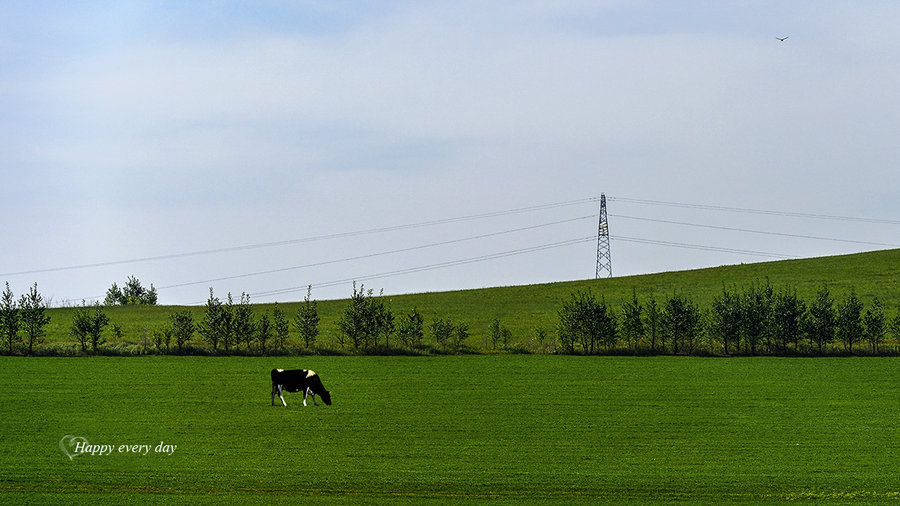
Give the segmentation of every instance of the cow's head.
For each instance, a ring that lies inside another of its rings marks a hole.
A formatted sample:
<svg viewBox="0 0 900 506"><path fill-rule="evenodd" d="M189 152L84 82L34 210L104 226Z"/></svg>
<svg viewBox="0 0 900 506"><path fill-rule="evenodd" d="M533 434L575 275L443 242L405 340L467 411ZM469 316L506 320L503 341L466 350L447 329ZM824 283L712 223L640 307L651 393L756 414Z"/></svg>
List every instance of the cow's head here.
<svg viewBox="0 0 900 506"><path fill-rule="evenodd" d="M332 404L330 392L326 390L324 390L320 395L320 396L327 406Z"/></svg>

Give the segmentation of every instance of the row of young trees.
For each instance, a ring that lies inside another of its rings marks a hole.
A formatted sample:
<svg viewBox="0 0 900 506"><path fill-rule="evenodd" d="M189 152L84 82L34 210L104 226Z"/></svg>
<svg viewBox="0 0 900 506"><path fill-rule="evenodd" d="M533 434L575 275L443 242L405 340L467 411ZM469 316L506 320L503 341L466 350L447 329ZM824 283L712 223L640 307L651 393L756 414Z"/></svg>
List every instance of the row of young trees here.
<svg viewBox="0 0 900 506"><path fill-rule="evenodd" d="M255 347L263 353L275 349L284 350L290 331L290 324L284 311L276 303L270 318L268 311L255 317L249 295L242 293L239 301L235 303L230 292L224 302L214 295L213 289L210 287L210 296L207 302L203 318L196 326L197 331L205 342L217 353L221 347L226 353L244 346L248 349ZM319 319L316 301L311 300L309 286L304 302L293 321L295 327L306 349L314 349L317 340ZM183 312L178 326L174 320L171 329L181 331L175 335L180 349L193 333L194 327L189 312Z"/></svg>
<svg viewBox="0 0 900 506"><path fill-rule="evenodd" d="M674 293L659 304L653 297L641 304L635 292L617 313L602 298L598 300L590 291L576 293L559 309L558 350L563 353L580 353L589 354L610 352L623 345L634 351L642 349L655 353L693 354L699 352L715 354L783 355L794 354L825 354L833 351L835 342L841 343L845 352L852 354L865 341L873 354L882 353L881 348L889 332L900 340L900 314L891 319L886 315L884 307L876 297L867 309L853 290L839 303L834 300L827 286L823 286L817 291L815 299L808 304L797 296L795 289L776 290L766 282L739 290L723 287L722 293L714 298L710 308L705 311L682 293Z"/></svg>
<svg viewBox="0 0 900 506"><path fill-rule="evenodd" d="M20 346L30 355L34 354L35 345L41 344L46 336L45 328L50 322L50 317L46 313L48 306L34 283L27 293L16 300L7 282L0 298L0 335L3 350L10 355ZM87 343L91 342L91 349L95 352L105 340L102 336L103 329L110 322L99 303L89 306L82 300L82 305L77 307L71 331L81 345L82 351L87 351ZM156 288L145 289L137 278L130 276L123 291L114 283L107 293L105 301L107 305L143 304L154 305L158 302Z"/></svg>
<svg viewBox="0 0 900 506"><path fill-rule="evenodd" d="M158 296L156 288L151 284L149 289L143 287L140 281L134 276L129 276L122 290L114 282L108 290L103 304L110 305L156 305L158 300Z"/></svg>
<svg viewBox="0 0 900 506"><path fill-rule="evenodd" d="M49 324L50 318L46 313L47 307L37 289L37 282L30 288L28 293L23 295L16 301L8 283L6 283L5 289L0 298L0 335L5 350L11 355L17 346L23 345L29 354L33 354L34 346L42 342L43 338L46 334L45 326Z"/></svg>
<svg viewBox="0 0 900 506"><path fill-rule="evenodd" d="M872 355L889 351L882 348L889 333L900 341L900 313L889 319L881 302L875 297L867 309L853 290L837 303L826 286L822 286L809 304L797 296L796 289L775 290L771 285L758 283L744 289L723 288L705 311L684 294L677 292L659 302L652 296L642 303L636 293L617 310L589 291L575 293L559 307L554 350L562 354L593 354L631 352L772 355L846 353L858 352L863 342ZM309 287L304 302L291 320L276 303L271 313L255 314L248 295L243 292L236 302L230 292L224 302L216 297L212 289L200 321L195 323L193 313L188 308L171 314L166 324L151 333L157 352L184 352L197 333L213 353L252 352L270 353L285 350L292 328L299 337L298 344L308 351L316 351L320 319ZM465 351L470 334L468 324L441 317L428 324L416 308L395 317L382 296L353 283L353 294L338 322L337 344L361 353L390 353L399 350L421 351L429 348L443 352ZM35 345L41 342L50 319L36 284L16 301L8 284L0 299L0 337L3 351L11 354L20 348L33 355ZM99 301L90 306L83 301L75 309L70 331L84 353L99 353L105 341L104 329L111 323ZM484 337L484 348L511 349L512 332L495 319ZM535 330L542 349L549 333L542 329ZM121 340L121 329L113 323L113 330ZM434 344L425 345L426 333Z"/></svg>
<svg viewBox="0 0 900 506"><path fill-rule="evenodd" d="M354 283L352 296L338 322L337 344L343 348L352 348L355 352L372 353L390 352L400 350L422 351L426 330L424 318L416 307L396 318L381 296ZM242 346L266 352L269 339L274 336L276 349L284 349L290 330L286 317L276 304L270 321L267 312L254 319L248 295L242 294L239 302L235 304L230 293L224 303L217 298L211 289L202 321L197 326L197 330L205 342L216 352L220 345L225 353ZM448 318L439 318L427 327L436 345L444 352L458 352L462 350L469 335L468 325L454 322ZM304 302L293 319L293 325L305 350L313 350L316 346L320 320L316 301L311 299L311 287L308 288ZM398 339L392 346L391 337Z"/></svg>
<svg viewBox="0 0 900 506"><path fill-rule="evenodd" d="M320 330L317 302L311 299L310 286L303 303L291 321L277 303L270 313L255 314L248 294L242 293L237 302L229 292L224 302L215 295L212 289L200 321L195 323L193 313L186 309L171 314L166 324L152 331L152 341L158 353L183 352L197 334L213 353L228 353L251 349L263 353L286 349L292 325L299 337L299 344L308 351L315 350ZM396 322L392 313L380 297L354 284L353 295L339 323L338 344L363 352L391 348L390 337L396 334L404 348L417 349L421 348L424 335L424 319L417 309L401 316ZM33 355L37 344L42 343L50 318L45 313L47 307L35 285L16 302L8 283L0 301L0 334L3 352L12 354L22 347L28 355ZM121 339L122 333L119 326L111 322L104 310L107 305L132 304L155 304L155 289L144 290L137 279L132 277L126 286L127 297L121 299L114 283L103 304L82 302L80 306L75 306L70 331L82 353L100 353L106 340L107 327L111 324L116 335ZM436 341L446 350L459 350L468 335L467 326L440 319L432 325Z"/></svg>
<svg viewBox="0 0 900 506"><path fill-rule="evenodd" d="M380 350L395 351L399 348L411 351L421 351L424 347L424 339L426 335L425 319L416 307L396 319L380 294L376 297L373 290L366 290L362 284L358 290L354 282L353 287L353 296L338 323L339 330L338 343L343 347L352 346L355 351L376 352ZM455 322L450 318L438 318L427 326L435 346L443 352L452 352L457 353L463 350L470 335L468 324L460 322ZM394 334L400 340L392 347L390 339Z"/></svg>

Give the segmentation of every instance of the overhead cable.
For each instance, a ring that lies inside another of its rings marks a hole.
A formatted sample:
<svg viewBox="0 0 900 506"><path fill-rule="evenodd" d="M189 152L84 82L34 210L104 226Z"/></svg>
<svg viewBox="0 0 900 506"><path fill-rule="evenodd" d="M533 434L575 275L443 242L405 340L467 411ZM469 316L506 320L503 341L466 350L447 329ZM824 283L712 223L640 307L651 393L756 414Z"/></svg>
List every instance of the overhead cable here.
<svg viewBox="0 0 900 506"><path fill-rule="evenodd" d="M30 274L82 269L173 259L258 249L365 235L404 230L504 216L589 203L598 200L592 197L575 200L537 205L463 216L392 226L375 228L285 240L187 252L102 262L47 268L5 273L0 273L0 276L6 277Z"/></svg>
<svg viewBox="0 0 900 506"><path fill-rule="evenodd" d="M775 258L796 258L796 256L782 254L739 249L692 244L648 239L610 235L611 240L616 241L630 242L646 244L667 246L690 249L730 253L755 256L759 256Z"/></svg>
<svg viewBox="0 0 900 506"><path fill-rule="evenodd" d="M309 285L315 288L322 288L340 285L355 281L365 281L439 269L519 255L590 242L596 240L596 236L592 235L586 237L501 252L462 259L443 262L368 275L351 277L322 283L258 292L251 294L255 298L305 291Z"/></svg>
<svg viewBox="0 0 900 506"><path fill-rule="evenodd" d="M568 223L587 219L596 218L596 214L585 216L524 227L484 234L431 243L403 248L337 259L328 260L300 265L228 276L211 279L181 283L158 287L158 290L168 289L228 280L258 276L327 265L371 258L441 246L476 240L546 227Z"/></svg>
<svg viewBox="0 0 900 506"><path fill-rule="evenodd" d="M719 226L675 221L623 215L617 215L610 214L610 216L622 219L627 219L669 224L688 226L720 230L735 231L739 232L808 239L848 243L899 248L900 244L892 243L885 243L844 239L796 234L757 230L732 227Z"/></svg>
<svg viewBox="0 0 900 506"><path fill-rule="evenodd" d="M790 217L859 222L900 225L900 220L872 218L851 217L809 213L790 212L733 207L673 202L619 197L606 197L610 200L620 202L696 209L742 213L772 215Z"/></svg>

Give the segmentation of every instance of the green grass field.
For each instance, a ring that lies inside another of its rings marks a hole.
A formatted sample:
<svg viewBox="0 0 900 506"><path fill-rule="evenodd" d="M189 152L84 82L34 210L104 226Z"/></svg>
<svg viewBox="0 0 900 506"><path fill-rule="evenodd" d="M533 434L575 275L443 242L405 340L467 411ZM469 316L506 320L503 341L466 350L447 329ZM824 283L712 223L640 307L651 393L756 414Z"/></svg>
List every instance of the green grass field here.
<svg viewBox="0 0 900 506"><path fill-rule="evenodd" d="M803 358L585 357L533 355L413 357L124 357L48 358L0 357L0 503L144 502L239 503L430 501L491 500L503 503L548 502L747 501L826 500L867 503L900 501L900 358ZM334 406L301 407L299 394L287 394L288 408L270 406L268 371L274 367L316 369L333 394ZM64 449L73 437L117 448L111 455L68 455ZM118 445L160 444L178 445L173 453L119 454Z"/></svg>
<svg viewBox="0 0 900 506"><path fill-rule="evenodd" d="M512 332L513 343L535 352L552 350L552 342L542 349L534 340L535 330L541 327L553 338L561 303L578 290L591 290L617 309L636 292L642 303L652 296L660 302L676 291L684 293L705 309L724 287L743 290L752 284L769 282L777 289L795 288L800 297L811 303L820 287L827 283L837 305L853 288L867 307L877 295L891 318L900 311L900 249L850 255L727 266L695 270L603 279L458 291L388 296L387 304L397 317L415 307L420 310L427 324L438 318L449 318L469 325L471 336L468 344L474 348L484 348L491 322L496 318ZM152 332L167 324L169 315L183 308L162 306L106 307L111 323L119 325L123 331L122 342L137 344L149 341ZM347 305L347 300L319 301L320 327L319 346L337 348L338 321ZM71 307L50 310L51 322L48 328L47 342L72 342L71 328L73 313ZM279 304L291 319L298 312L299 305L296 301ZM204 307L192 307L195 322L201 322ZM259 304L253 306L256 314L272 309L271 304ZM113 344L117 342L109 326L105 332L106 339ZM366 288L380 288L384 286L366 284ZM223 300L227 294L216 293ZM200 337L195 335L194 339L199 345ZM347 297L352 294L348 284Z"/></svg>

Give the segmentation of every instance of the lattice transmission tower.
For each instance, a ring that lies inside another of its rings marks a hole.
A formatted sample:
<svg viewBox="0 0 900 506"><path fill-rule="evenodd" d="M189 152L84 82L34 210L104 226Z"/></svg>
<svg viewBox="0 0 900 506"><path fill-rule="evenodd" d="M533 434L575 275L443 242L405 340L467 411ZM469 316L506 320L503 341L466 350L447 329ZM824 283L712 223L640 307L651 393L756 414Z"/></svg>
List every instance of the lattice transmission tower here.
<svg viewBox="0 0 900 506"><path fill-rule="evenodd" d="M596 271L595 278L600 279L601 273L606 272L608 277L612 277L609 230L607 215L606 199L605 194L601 194L600 199L600 210L598 228L597 257L596 258Z"/></svg>

